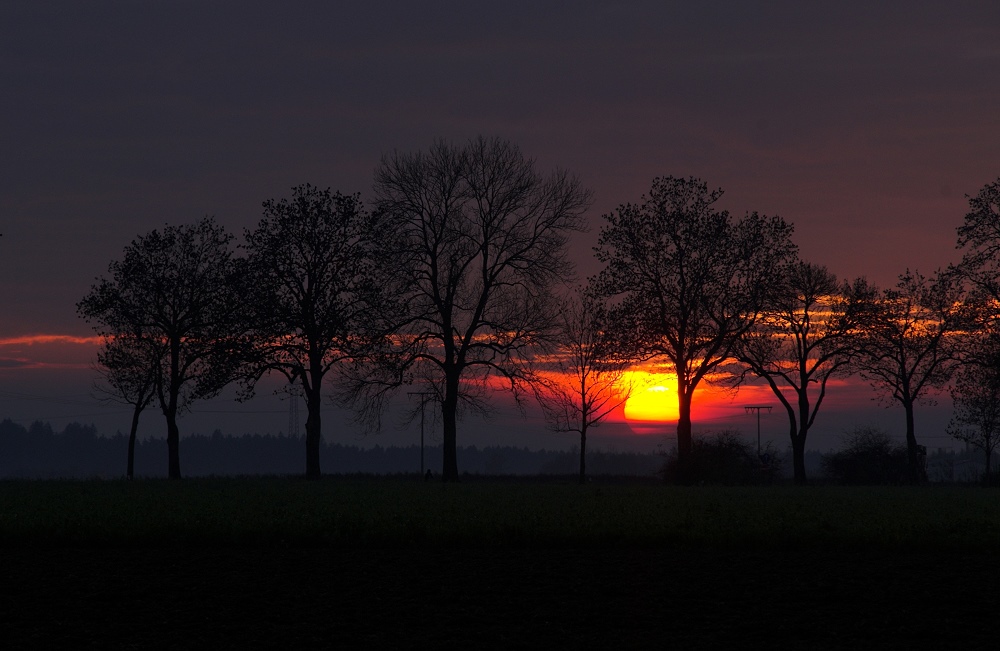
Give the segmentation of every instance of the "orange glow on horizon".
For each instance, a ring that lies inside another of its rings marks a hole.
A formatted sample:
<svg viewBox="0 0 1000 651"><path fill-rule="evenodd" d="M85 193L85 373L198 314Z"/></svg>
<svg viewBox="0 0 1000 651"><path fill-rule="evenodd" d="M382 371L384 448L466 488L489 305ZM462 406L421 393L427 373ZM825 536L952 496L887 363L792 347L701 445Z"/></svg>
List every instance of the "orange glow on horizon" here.
<svg viewBox="0 0 1000 651"><path fill-rule="evenodd" d="M97 335L83 336L56 334L25 334L16 336L0 337L0 371L5 374L26 369L44 369L85 370L93 367L93 357L97 348L104 342L103 338Z"/></svg>
<svg viewBox="0 0 1000 651"><path fill-rule="evenodd" d="M39 344L69 344L92 345L99 345L103 342L103 338L97 335L84 337L69 335L47 334L37 334L33 335L24 335L4 338L0 338L0 346L32 345Z"/></svg>

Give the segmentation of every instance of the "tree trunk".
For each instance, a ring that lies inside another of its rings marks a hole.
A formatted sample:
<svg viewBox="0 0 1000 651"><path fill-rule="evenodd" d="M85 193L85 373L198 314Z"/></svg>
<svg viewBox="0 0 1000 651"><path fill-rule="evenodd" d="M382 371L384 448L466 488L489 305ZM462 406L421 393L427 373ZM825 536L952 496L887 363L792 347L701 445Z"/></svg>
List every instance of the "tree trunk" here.
<svg viewBox="0 0 1000 651"><path fill-rule="evenodd" d="M180 337L175 335L170 338L170 369L168 389L168 402L163 408L167 423L168 465L168 479L181 479L179 459L179 430L177 424L178 399L180 388Z"/></svg>
<svg viewBox="0 0 1000 651"><path fill-rule="evenodd" d="M807 484L807 479L804 460L804 452L807 439L810 407L807 394L808 388L808 378L803 381L801 389L798 393L798 429L796 433L794 420L792 424L793 464L794 473L793 480L796 485L803 486ZM806 377L803 372L801 377Z"/></svg>
<svg viewBox="0 0 1000 651"><path fill-rule="evenodd" d="M457 415L459 382L457 372L446 373L445 384L446 382L445 393L442 403L443 451L442 480L446 482L458 480L457 452Z"/></svg>
<svg viewBox="0 0 1000 651"><path fill-rule="evenodd" d="M903 401L903 405L906 417L906 438L907 446L909 479L910 483L917 484L922 482L923 476L923 470L921 466L918 447L915 436L914 407L913 401Z"/></svg>
<svg viewBox="0 0 1000 651"><path fill-rule="evenodd" d="M321 392L316 386L304 389L307 405L307 419L305 425L306 464L306 478L312 480L320 479L321 475L320 460L320 450L322 438L321 417ZM297 399L292 395L289 399Z"/></svg>
<svg viewBox="0 0 1000 651"><path fill-rule="evenodd" d="M585 425L581 428L579 470L579 484L586 484L586 464L585 460L586 450L586 427Z"/></svg>
<svg viewBox="0 0 1000 651"><path fill-rule="evenodd" d="M134 477L134 453L140 414L143 408L141 402L135 404L132 418L128 444L127 461L127 466L126 479L131 481Z"/></svg>
<svg viewBox="0 0 1000 651"><path fill-rule="evenodd" d="M791 437L792 446L794 483L801 486L807 484L807 479L804 461L805 437L797 434L793 433Z"/></svg>
<svg viewBox="0 0 1000 651"><path fill-rule="evenodd" d="M677 428L677 474L674 482L680 485L688 485L693 481L690 475L689 465L692 446L692 423L691 416L692 390L682 390L679 383L678 388L678 408L679 414Z"/></svg>
<svg viewBox="0 0 1000 651"><path fill-rule="evenodd" d="M806 481L806 477L804 459L804 446L805 438L799 436L799 420L792 405L782 402L788 416L789 430L789 437L792 448L793 480L796 485L805 485Z"/></svg>

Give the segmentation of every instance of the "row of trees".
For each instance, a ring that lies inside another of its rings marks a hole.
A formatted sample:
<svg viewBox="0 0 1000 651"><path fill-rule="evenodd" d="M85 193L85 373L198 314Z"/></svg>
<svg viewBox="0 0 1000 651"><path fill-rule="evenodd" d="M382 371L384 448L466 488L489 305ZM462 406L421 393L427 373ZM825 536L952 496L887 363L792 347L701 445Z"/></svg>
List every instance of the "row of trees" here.
<svg viewBox="0 0 1000 651"><path fill-rule="evenodd" d="M995 413L1000 384L1000 360L996 330L998 287L995 260L1000 233L997 205L1000 182L988 185L969 202L972 209L959 233L959 247L966 249L962 262L928 276L906 270L895 287L879 289L862 278L843 283L824 267L801 260L791 239L792 227L779 218L750 214L739 220L713 206L722 194L696 179L655 179L650 194L638 204L624 204L607 217L596 252L606 266L589 284L589 296L598 297L603 316L596 329L609 334L619 348L589 366L591 373L621 369L620 361L665 360L678 379L677 478L683 482L691 444L691 403L695 389L705 380L737 386L754 378L767 384L787 414L795 481L805 483L805 445L833 378L855 373L868 380L886 401L903 406L911 482L921 479L924 455L915 433L914 407L955 380L951 390L957 408L950 430L954 436L981 447L988 456L1000 437L1000 421ZM585 339L564 328L562 345L574 351ZM588 401L579 381L572 400L582 408ZM586 409L577 410L577 421L587 421ZM577 374L587 364L576 362Z"/></svg>
<svg viewBox="0 0 1000 651"><path fill-rule="evenodd" d="M595 295L617 301L609 319L627 331L614 339L624 343L630 359L665 359L677 371L680 414L678 426L678 477L684 480L685 459L690 449L690 401L696 385L707 378L737 384L754 377L766 382L787 413L795 480L805 483L804 447L832 378L855 372L870 382L887 402L902 405L905 416L906 449L911 482L922 479L924 453L915 436L915 406L949 384L956 411L948 431L955 437L981 448L988 461L1000 438L1000 342L996 328L1000 290L998 257L1000 242L1000 181L986 185L970 200L970 210L957 234L963 260L928 277L908 269L893 288L879 289L860 279L844 284L823 267L799 260L789 239L791 229L776 217L769 220L752 214L738 221L712 208L722 191L711 192L700 180L671 178L654 180L652 192L638 205L624 205L607 217L597 255L608 264L590 286Z"/></svg>
<svg viewBox="0 0 1000 651"><path fill-rule="evenodd" d="M996 207L1000 181L981 190L958 237L967 254L962 262L929 278L907 271L896 288L880 290L861 280L841 284L827 269L799 260L788 222L752 212L739 219L715 207L722 193L696 179L656 178L648 196L606 215L595 254L605 268L572 294L573 272L566 255L569 235L582 229L591 194L562 170L545 176L507 140L478 138L461 147L439 142L425 152L389 154L377 166L371 211L353 197L305 185L294 189L291 199L264 202L264 217L235 252L233 238L209 218L193 226L168 227L137 238L77 306L105 339L99 358L108 392L134 405L133 436L141 410L155 400L168 420L169 476L179 478L177 415L195 400L217 394L228 383L239 382L246 397L265 373L281 373L307 402L306 475L319 477L320 408L325 384L370 423L376 423L386 399L400 387L417 382L439 407L443 426L443 479L457 479L457 416L463 408L486 411L494 389L540 399L555 430L579 432L583 479L587 432L629 397L623 373L637 363L663 361L677 373L679 408L677 463L680 482L692 444L692 399L701 382L762 378L788 411L795 480L805 482L804 449L831 377L858 371L906 409L910 465L916 469L920 458L913 425L913 405L952 378L958 369L992 369L992 359L974 355L992 341L1000 221ZM956 428L981 426L960 415Z"/></svg>
<svg viewBox="0 0 1000 651"><path fill-rule="evenodd" d="M386 397L401 386L419 381L440 406L444 433L444 479L457 479L457 417L462 406L487 409L486 396L497 377L519 398L532 390L531 356L553 341L557 287L572 275L565 248L569 234L582 229L590 195L573 176L559 171L544 177L509 141L479 138L460 148L440 141L427 152L385 155L376 172L374 208L368 212L357 198L305 185L294 189L292 199L264 202L264 216L256 230L246 232L241 256L233 254L233 239L209 217L192 226L169 226L137 238L76 307L105 339L98 359L108 394L134 405L132 440L141 411L155 399L167 420L170 478L180 478L178 414L196 400L214 396L226 385L238 381L246 398L264 374L278 372L303 393L307 404L306 475L319 477L320 409L324 379L336 369L338 396L371 422L377 420Z"/></svg>

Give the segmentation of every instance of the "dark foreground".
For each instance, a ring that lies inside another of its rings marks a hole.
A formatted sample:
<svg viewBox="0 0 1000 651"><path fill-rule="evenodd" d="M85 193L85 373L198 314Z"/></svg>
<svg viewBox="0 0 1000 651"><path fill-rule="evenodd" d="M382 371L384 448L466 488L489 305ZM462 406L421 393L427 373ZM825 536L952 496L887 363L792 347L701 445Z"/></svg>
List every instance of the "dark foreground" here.
<svg viewBox="0 0 1000 651"><path fill-rule="evenodd" d="M668 549L346 549L74 549L2 549L0 644L4 648L180 649L433 647L474 649L524 647L669 648L758 645L805 648L996 648L999 565L996 556L973 553L811 551L807 552Z"/></svg>

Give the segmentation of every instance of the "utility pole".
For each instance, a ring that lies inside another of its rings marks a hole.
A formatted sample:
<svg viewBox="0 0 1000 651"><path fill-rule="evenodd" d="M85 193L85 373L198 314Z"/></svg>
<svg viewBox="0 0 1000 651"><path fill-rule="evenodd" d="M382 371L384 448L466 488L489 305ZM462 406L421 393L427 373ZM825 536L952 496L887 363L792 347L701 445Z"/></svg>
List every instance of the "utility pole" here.
<svg viewBox="0 0 1000 651"><path fill-rule="evenodd" d="M745 410L748 414L756 412L757 416L757 448L758 458L760 458L761 450L760 431L761 433L760 422L760 413L762 409L766 409L768 413L770 413L773 405L744 405Z"/></svg>
<svg viewBox="0 0 1000 651"><path fill-rule="evenodd" d="M438 395L431 391L421 391L417 392L408 392L407 397L420 396L421 403L420 436L420 446L421 450L420 465L420 474L423 478L425 471L425 458L424 453L425 431L425 407L429 397Z"/></svg>

